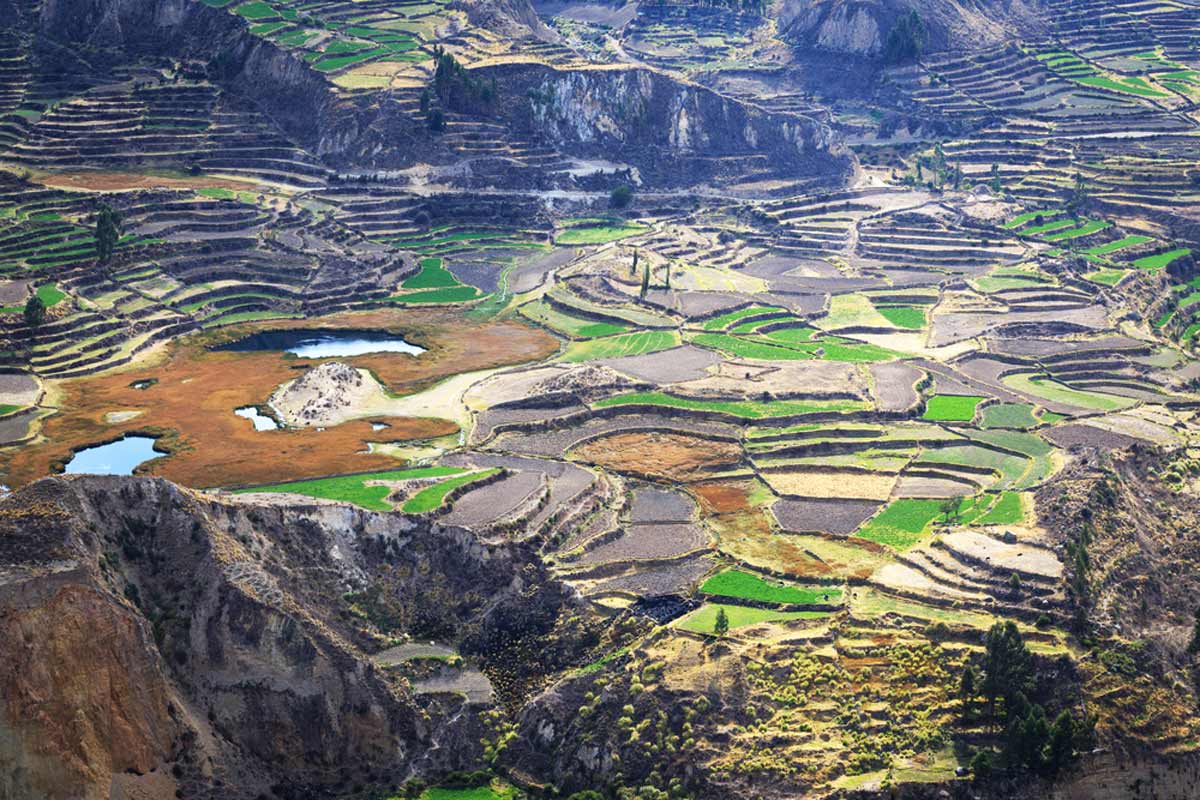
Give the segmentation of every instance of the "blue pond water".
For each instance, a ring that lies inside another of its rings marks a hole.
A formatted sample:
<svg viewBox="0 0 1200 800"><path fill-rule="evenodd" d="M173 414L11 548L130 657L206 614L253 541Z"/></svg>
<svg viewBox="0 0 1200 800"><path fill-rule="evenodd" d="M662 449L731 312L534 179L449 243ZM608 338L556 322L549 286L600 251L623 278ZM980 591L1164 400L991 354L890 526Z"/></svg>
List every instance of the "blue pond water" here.
<svg viewBox="0 0 1200 800"><path fill-rule="evenodd" d="M239 340L216 346L217 350L242 352L272 350L281 350L303 358L351 357L368 353L395 352L416 356L425 352L425 348L412 344L398 335L385 331L367 330L293 329L287 330L261 331Z"/></svg>
<svg viewBox="0 0 1200 800"><path fill-rule="evenodd" d="M65 467L66 474L95 474L130 475L137 466L152 459L161 457L165 454L153 450L154 438L143 436L130 436L107 444L87 448L77 451Z"/></svg>

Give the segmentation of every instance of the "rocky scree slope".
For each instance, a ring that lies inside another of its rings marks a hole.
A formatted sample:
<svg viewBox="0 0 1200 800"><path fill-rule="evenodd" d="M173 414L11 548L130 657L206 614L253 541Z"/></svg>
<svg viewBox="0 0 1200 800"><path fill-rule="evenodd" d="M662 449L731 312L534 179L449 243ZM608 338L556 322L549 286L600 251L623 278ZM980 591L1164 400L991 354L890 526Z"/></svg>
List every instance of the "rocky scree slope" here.
<svg viewBox="0 0 1200 800"><path fill-rule="evenodd" d="M1038 491L1039 523L1056 534L1066 570L1067 591L1076 609L1075 626L1082 640L1093 648L1080 664L1101 741L1124 758L1189 757L1195 770L1194 740L1200 729L1200 652L1196 648L1196 616L1200 599L1200 497L1196 493L1197 463L1182 452L1168 453L1136 445L1124 453L1109 456L1085 450L1062 473Z"/></svg>
<svg viewBox="0 0 1200 800"><path fill-rule="evenodd" d="M481 546L470 532L396 514L375 514L333 504L255 505L192 493L162 479L93 477L41 480L0 503L0 670L0 797L108 797L118 792L143 791L153 796L252 797L269 790L287 798L343 795L355 786L396 786L413 777L436 779L450 770L479 768L481 721L459 703L412 696L407 683L376 668L367 654L385 646L379 631L351 610L347 599L371 596L373 614L386 605L392 636L407 630L428 639L437 634L487 665L488 644L559 623L566 596L516 548ZM554 644L571 648L579 642L564 634Z"/></svg>

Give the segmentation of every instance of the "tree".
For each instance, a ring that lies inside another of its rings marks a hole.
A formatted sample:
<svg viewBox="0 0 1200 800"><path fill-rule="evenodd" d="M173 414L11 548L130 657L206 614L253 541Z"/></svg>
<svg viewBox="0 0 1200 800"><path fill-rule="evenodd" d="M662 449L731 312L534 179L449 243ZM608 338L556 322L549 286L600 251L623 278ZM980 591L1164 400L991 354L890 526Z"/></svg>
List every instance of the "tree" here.
<svg viewBox="0 0 1200 800"><path fill-rule="evenodd" d="M664 288L668 290L670 289L671 272L671 268L672 264L668 263L665 268L665 275Z"/></svg>
<svg viewBox="0 0 1200 800"><path fill-rule="evenodd" d="M960 679L959 694L965 713L969 710L972 702L976 693L976 676L974 668L969 665L964 670Z"/></svg>
<svg viewBox="0 0 1200 800"><path fill-rule="evenodd" d="M446 109L471 114L490 113L499 97L495 79L487 82L476 78L451 54L436 45L433 50L436 64L431 84L434 93Z"/></svg>
<svg viewBox="0 0 1200 800"><path fill-rule="evenodd" d="M46 306L42 298L36 294L29 297L24 307L23 312L24 321L27 327L32 331L37 328L45 321L46 313Z"/></svg>
<svg viewBox="0 0 1200 800"><path fill-rule="evenodd" d="M952 520L957 521L960 517L960 498L956 497L950 497L943 500L939 505L939 513L942 520L949 523Z"/></svg>
<svg viewBox="0 0 1200 800"><path fill-rule="evenodd" d="M1069 764L1074 756L1074 741L1077 734L1075 720L1069 712L1064 710L1055 720L1050 731L1049 741L1045 749L1044 758L1047 770L1050 774L1054 774Z"/></svg>
<svg viewBox="0 0 1200 800"><path fill-rule="evenodd" d="M1015 595L1019 595L1022 588L1022 583L1019 574L1015 572L1010 574L1009 585L1010 591Z"/></svg>
<svg viewBox="0 0 1200 800"><path fill-rule="evenodd" d="M1070 196L1065 206L1066 213L1073 219L1078 219L1080 213L1087 204L1089 191L1085 180L1081 173L1076 173L1075 178L1075 183Z"/></svg>
<svg viewBox="0 0 1200 800"><path fill-rule="evenodd" d="M887 36L883 51L883 59L886 64L900 64L919 60L926 44L927 32L922 18L915 9L907 15L902 16L894 23Z"/></svg>
<svg viewBox="0 0 1200 800"><path fill-rule="evenodd" d="M640 290L638 299L645 300L647 294L649 289L650 275L649 261L644 266Z"/></svg>
<svg viewBox="0 0 1200 800"><path fill-rule="evenodd" d="M1001 190L1001 182L998 164L992 163L990 170L990 186L991 190L994 194L998 194Z"/></svg>
<svg viewBox="0 0 1200 800"><path fill-rule="evenodd" d="M1043 754L1050 737L1050 732L1043 708L1038 705L1032 705L1023 719L1015 719L1010 723L1009 750L1006 761L1011 767L1019 764L1029 771L1041 771L1044 765Z"/></svg>
<svg viewBox="0 0 1200 800"><path fill-rule="evenodd" d="M615 187L611 190L609 199L611 207L617 209L623 209L629 206L633 197L633 189L627 185L623 184Z"/></svg>
<svg viewBox="0 0 1200 800"><path fill-rule="evenodd" d="M111 258L120 237L120 217L108 204L102 203L98 209L95 236L96 244L96 254L98 262L102 264L107 264Z"/></svg>
<svg viewBox="0 0 1200 800"><path fill-rule="evenodd" d="M714 633L718 636L724 636L728 633L729 627L729 620L724 608L719 608L716 617L714 627Z"/></svg>
<svg viewBox="0 0 1200 800"><path fill-rule="evenodd" d="M639 250L635 247L633 253L633 258L631 268L631 276L636 274L638 264L639 256Z"/></svg>
<svg viewBox="0 0 1200 800"><path fill-rule="evenodd" d="M1200 652L1200 608L1197 608L1194 615L1195 619L1192 638L1188 648L1188 653L1194 655Z"/></svg>
<svg viewBox="0 0 1200 800"><path fill-rule="evenodd" d="M996 700L1003 700L1005 704L1005 713L1010 714L1019 703L1014 702L1019 695L1023 702L1024 694L1032 689L1033 681L1032 660L1015 622L1009 621L993 625L986 635L986 644L983 679L981 689L988 702L989 716L995 718Z"/></svg>
<svg viewBox="0 0 1200 800"><path fill-rule="evenodd" d="M992 755L990 751L986 750L979 750L970 762L970 768L974 776L980 780L985 780L991 775L992 769Z"/></svg>

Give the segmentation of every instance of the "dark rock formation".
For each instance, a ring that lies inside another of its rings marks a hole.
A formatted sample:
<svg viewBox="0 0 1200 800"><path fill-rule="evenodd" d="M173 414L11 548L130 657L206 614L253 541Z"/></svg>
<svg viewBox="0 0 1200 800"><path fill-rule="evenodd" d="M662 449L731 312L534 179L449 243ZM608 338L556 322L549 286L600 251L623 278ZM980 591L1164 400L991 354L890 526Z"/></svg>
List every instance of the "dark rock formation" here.
<svg viewBox="0 0 1200 800"><path fill-rule="evenodd" d="M46 479L7 499L0 507L0 766L0 797L108 797L120 786L168 797L180 788L187 797L253 797L274 787L285 796L317 797L347 792L352 785L392 787L409 779L480 767L480 718L456 701L432 703L412 695L406 682L375 666L366 651L382 648L380 629L392 636L435 631L451 643L468 636L486 669L489 643L532 633L528 620L553 627L564 598L556 583L524 564L521 550L481 546L469 532L399 515L381 515L333 505L254 505L216 500L156 479L90 477L72 480Z"/></svg>

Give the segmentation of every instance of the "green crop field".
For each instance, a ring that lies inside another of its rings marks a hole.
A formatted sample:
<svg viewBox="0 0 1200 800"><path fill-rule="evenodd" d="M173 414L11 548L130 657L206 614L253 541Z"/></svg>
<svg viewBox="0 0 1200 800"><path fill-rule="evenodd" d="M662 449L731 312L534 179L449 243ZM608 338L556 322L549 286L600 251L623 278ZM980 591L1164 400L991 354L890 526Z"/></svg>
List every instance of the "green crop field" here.
<svg viewBox="0 0 1200 800"><path fill-rule="evenodd" d="M915 499L895 499L881 512L862 526L854 535L858 537L886 545L900 551L907 550L927 535L930 526L940 513L941 500Z"/></svg>
<svg viewBox="0 0 1200 800"><path fill-rule="evenodd" d="M575 227L559 232L555 237L556 243L562 245L577 245L604 244L648 232L649 228L642 226L624 223Z"/></svg>
<svg viewBox="0 0 1200 800"><path fill-rule="evenodd" d="M1073 79L1082 84L1098 88L1107 89L1121 93L1135 95L1141 97L1156 98L1167 97L1168 95L1151 87L1141 78L1128 78L1121 80L1116 80L1103 76L1095 75Z"/></svg>
<svg viewBox="0 0 1200 800"><path fill-rule="evenodd" d="M418 492L403 503L402 509L405 513L416 514L425 513L436 509L440 507L449 493L467 484L486 479L500 472L500 468L490 468L485 470L458 475L439 482Z"/></svg>
<svg viewBox="0 0 1200 800"><path fill-rule="evenodd" d="M235 13L248 19L255 20L274 18L279 16L278 12L269 4L265 2L250 2L239 6L234 9Z"/></svg>
<svg viewBox="0 0 1200 800"><path fill-rule="evenodd" d="M917 307L899 306L877 306L878 312L897 327L916 330L924 327L927 322L925 310Z"/></svg>
<svg viewBox="0 0 1200 800"><path fill-rule="evenodd" d="M709 331L724 330L738 321L746 317L769 313L783 312L783 308L753 305L706 320L701 324L704 330Z"/></svg>
<svg viewBox="0 0 1200 800"><path fill-rule="evenodd" d="M840 603L842 595L841 589L829 587L803 587L766 579L758 575L738 570L730 570L712 576L701 585L700 591L705 594L739 598L778 604L802 605Z"/></svg>
<svg viewBox="0 0 1200 800"><path fill-rule="evenodd" d="M829 616L830 612L814 611L781 611L735 605L727 605L708 603L674 623L681 629L703 634L713 634L718 611L724 608L728 621L730 630L763 622L784 622L801 619L821 619Z"/></svg>
<svg viewBox="0 0 1200 800"><path fill-rule="evenodd" d="M1115 286L1128 274L1128 270L1120 269L1110 268L1099 270L1089 273L1084 276L1087 280L1107 286Z"/></svg>
<svg viewBox="0 0 1200 800"><path fill-rule="evenodd" d="M1075 222L1070 219L1064 219L1044 223L1019 230L1019 234L1032 236L1056 231L1071 227Z"/></svg>
<svg viewBox="0 0 1200 800"><path fill-rule="evenodd" d="M931 421L948 422L969 422L974 418L977 406L987 398L976 396L943 395L935 395L928 400L923 418Z"/></svg>
<svg viewBox="0 0 1200 800"><path fill-rule="evenodd" d="M1047 400L1088 409L1106 411L1116 410L1134 405L1136 401L1128 398L1073 389L1049 378L1031 373L1018 373L1002 377L1003 383L1011 388L1023 393Z"/></svg>
<svg viewBox="0 0 1200 800"><path fill-rule="evenodd" d="M455 286L395 295L387 299L391 302L406 304L442 304L466 302L476 299L480 296L479 292L474 286L459 285Z"/></svg>
<svg viewBox="0 0 1200 800"><path fill-rule="evenodd" d="M737 357L760 360L804 360L812 358L811 354L799 350L758 341L750 340L722 333L704 333L690 339L695 344L717 350Z"/></svg>
<svg viewBox="0 0 1200 800"><path fill-rule="evenodd" d="M523 795L515 788L494 780L492 784L474 787L458 788L436 787L427 789L419 795L418 800L519 800ZM400 800L400 796L396 796L388 800Z"/></svg>
<svg viewBox="0 0 1200 800"><path fill-rule="evenodd" d="M519 313L528 318L569 336L580 338L597 338L628 332L629 326L608 322L599 322L566 314L557 310L544 301L538 300L520 307Z"/></svg>
<svg viewBox="0 0 1200 800"><path fill-rule="evenodd" d="M1011 220L1003 224L1003 228L1010 230L1019 228L1034 220L1040 216L1044 219L1048 217L1052 217L1062 213L1062 209L1047 209L1025 212L1018 215Z"/></svg>
<svg viewBox="0 0 1200 800"><path fill-rule="evenodd" d="M1094 221L1087 221L1082 225L1072 229L1060 231L1043 237L1047 242L1064 241L1087 236L1110 227L1112 223L1105 221Z"/></svg>
<svg viewBox="0 0 1200 800"><path fill-rule="evenodd" d="M986 407L982 410L980 425L984 428L1028 429L1037 426L1038 420L1033 416L1034 406L1020 403L998 403Z"/></svg>
<svg viewBox="0 0 1200 800"><path fill-rule="evenodd" d="M781 400L764 402L751 400L729 401L705 400L677 397L661 392L636 392L602 399L594 405L599 408L630 404L647 405L702 411L710 411L747 419L758 419L826 412L847 412L866 409L866 403L853 400L817 400L809 401Z"/></svg>
<svg viewBox="0 0 1200 800"><path fill-rule="evenodd" d="M384 500L392 490L389 486L367 486L366 483L376 481L396 482L416 479L447 476L463 472L457 468L438 466L314 479L267 486L239 489L234 493L266 492L295 494L350 503L373 511L389 511L393 507Z"/></svg>
<svg viewBox="0 0 1200 800"><path fill-rule="evenodd" d="M47 309L53 307L65 299L68 296L53 284L44 284L35 290L35 295L40 298ZM25 302L21 304L0 308L0 314L6 314L10 313L15 314L24 312Z"/></svg>
<svg viewBox="0 0 1200 800"><path fill-rule="evenodd" d="M1129 235L1120 239L1083 250L1085 254L1102 256L1120 250L1136 246L1152 241L1152 237L1141 235Z"/></svg>
<svg viewBox="0 0 1200 800"><path fill-rule="evenodd" d="M1164 268L1176 260L1192 253L1189 248L1179 248L1170 251L1137 259L1133 262L1133 266L1139 269L1155 270Z"/></svg>
<svg viewBox="0 0 1200 800"><path fill-rule="evenodd" d="M959 513L963 524L988 525L1014 525L1023 523L1025 514L1020 492L1005 491L997 495L993 494L985 495L975 498L965 498L959 509Z"/></svg>
<svg viewBox="0 0 1200 800"><path fill-rule="evenodd" d="M651 330L593 339L570 343L561 359L568 362L576 362L645 354L674 347L680 344L679 334L674 331Z"/></svg>
<svg viewBox="0 0 1200 800"><path fill-rule="evenodd" d="M859 342L839 337L813 338L814 330L809 328L785 328L765 334L748 337L735 336L725 333L705 333L696 335L690 339L695 344L717 350L737 357L760 360L804 360L817 358L832 361L855 363L866 363L893 360L902 354L872 344Z"/></svg>
<svg viewBox="0 0 1200 800"><path fill-rule="evenodd" d="M782 328L758 335L762 338L793 348L803 350L813 341L814 336L820 333L817 329L805 326L799 327Z"/></svg>
<svg viewBox="0 0 1200 800"><path fill-rule="evenodd" d="M6 416L20 410L23 406L12 404L0 404L0 416Z"/></svg>
<svg viewBox="0 0 1200 800"><path fill-rule="evenodd" d="M401 283L403 289L428 289L461 286L460 281L451 273L443 267L443 262L441 258L432 257L420 259L420 272Z"/></svg>

